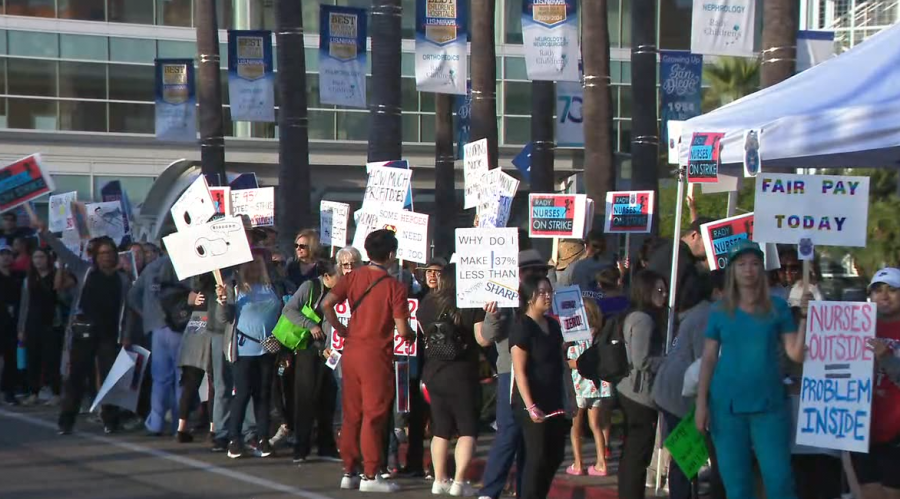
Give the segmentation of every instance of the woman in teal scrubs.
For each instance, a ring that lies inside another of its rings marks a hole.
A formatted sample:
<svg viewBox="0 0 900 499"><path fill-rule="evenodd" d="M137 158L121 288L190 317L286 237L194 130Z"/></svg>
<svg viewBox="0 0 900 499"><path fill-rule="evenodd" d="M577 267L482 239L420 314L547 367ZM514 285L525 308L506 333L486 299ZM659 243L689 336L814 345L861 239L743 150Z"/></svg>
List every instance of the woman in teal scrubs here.
<svg viewBox="0 0 900 499"><path fill-rule="evenodd" d="M791 431L790 403L783 384L783 374L778 366L781 346L793 361L802 363L804 355L806 311L807 299L803 299L799 328L795 324L788 304L782 298L770 297L763 262L763 254L756 243L742 241L730 249L726 275L726 285L723 299L714 305L707 327L695 416L698 429L711 431L727 496L731 499L755 498L751 451L755 453L762 474L767 496L772 499L796 499L791 467L790 443L792 438Z"/></svg>

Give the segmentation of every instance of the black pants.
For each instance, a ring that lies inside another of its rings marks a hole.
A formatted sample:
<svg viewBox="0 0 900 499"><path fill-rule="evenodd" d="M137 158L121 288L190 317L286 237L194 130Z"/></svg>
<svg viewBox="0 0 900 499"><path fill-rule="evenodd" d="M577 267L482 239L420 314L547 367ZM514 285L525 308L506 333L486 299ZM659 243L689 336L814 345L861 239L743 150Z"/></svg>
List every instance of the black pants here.
<svg viewBox="0 0 900 499"><path fill-rule="evenodd" d="M293 353L282 349L275 357L275 375L272 387L272 403L281 419L280 424L286 425L289 430L293 432L295 428L296 419L294 409L296 404L295 397L295 359ZM308 409L307 405L302 407Z"/></svg>
<svg viewBox="0 0 900 499"><path fill-rule="evenodd" d="M261 440L269 438L270 428L270 403L274 364L274 356L270 354L266 354L259 356L239 357L233 365L235 388L236 393L231 403L229 426L229 440L239 440L247 407L252 398L257 426L257 437Z"/></svg>
<svg viewBox="0 0 900 499"><path fill-rule="evenodd" d="M69 376L65 384L59 419L59 425L64 428L71 428L81 407L81 403L87 384L93 385L95 381L94 373L95 365L99 366L100 382L105 379L116 359L120 348L116 340L95 338L90 340L83 340L73 339L70 351L70 369ZM115 427L118 423L118 409L114 406L102 405L101 410L101 418L105 426Z"/></svg>
<svg viewBox="0 0 900 499"><path fill-rule="evenodd" d="M621 459L618 474L618 494L620 499L644 499L646 490L646 482L647 468L651 462L654 449L656 426L658 418L658 411L633 401L625 396L619 395L618 399L624 414L625 424L623 453Z"/></svg>
<svg viewBox="0 0 900 499"><path fill-rule="evenodd" d="M2 374L0 374L0 390L6 395L14 395L20 383L20 377L17 365L17 335L14 327L9 327L4 330L0 330L0 357L3 357L4 363Z"/></svg>
<svg viewBox="0 0 900 499"><path fill-rule="evenodd" d="M307 457L311 451L311 439L314 423L317 428L317 448L320 455L333 454L337 452L333 426L337 393L337 387L333 371L326 366L325 361L317 348L310 348L296 352L292 360L293 366L293 393L291 397L295 405L293 409L294 419L293 423L295 439L294 454L300 457Z"/></svg>
<svg viewBox="0 0 900 499"><path fill-rule="evenodd" d="M519 408L515 410L514 416L518 419L522 429L526 455L524 469L522 476L522 489L518 495L520 499L546 499L550 490L555 475L563 461L568 429L568 422L561 416L549 418L540 423L533 422L527 412Z"/></svg>
<svg viewBox="0 0 900 499"><path fill-rule="evenodd" d="M64 334L61 328L46 327L46 328L31 330L27 331L26 340L28 387L31 393L38 394L43 386L49 386L54 394L59 396L61 385L60 367Z"/></svg>
<svg viewBox="0 0 900 499"><path fill-rule="evenodd" d="M199 393L198 391L202 383L205 374L204 370L195 367L187 366L183 366L182 371L181 382L182 390L179 402L179 419L188 420L190 415L191 410Z"/></svg>
<svg viewBox="0 0 900 499"><path fill-rule="evenodd" d="M843 475L842 464L840 458L823 455L794 455L791 460L797 487L797 494L800 499L830 499L841 496L842 488L841 479ZM900 469L896 469L895 472L900 473Z"/></svg>

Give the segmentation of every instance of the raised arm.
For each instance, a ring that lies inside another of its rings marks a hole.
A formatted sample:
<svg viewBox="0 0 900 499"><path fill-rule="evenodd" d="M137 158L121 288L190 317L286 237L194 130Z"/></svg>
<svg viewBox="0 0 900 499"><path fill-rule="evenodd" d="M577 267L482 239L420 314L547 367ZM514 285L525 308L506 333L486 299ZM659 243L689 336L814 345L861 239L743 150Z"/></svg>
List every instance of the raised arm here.
<svg viewBox="0 0 900 499"><path fill-rule="evenodd" d="M80 279L89 268L91 264L83 260L77 255L70 250L54 235L48 231L44 225L39 224L38 229L41 237L56 254L61 262L63 263Z"/></svg>

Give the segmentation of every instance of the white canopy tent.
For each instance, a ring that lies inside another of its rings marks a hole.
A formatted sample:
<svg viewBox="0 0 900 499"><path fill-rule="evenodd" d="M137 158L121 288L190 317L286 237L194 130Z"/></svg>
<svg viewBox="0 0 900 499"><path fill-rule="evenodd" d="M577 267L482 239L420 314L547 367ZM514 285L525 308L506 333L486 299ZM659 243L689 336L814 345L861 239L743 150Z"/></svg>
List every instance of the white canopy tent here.
<svg viewBox="0 0 900 499"><path fill-rule="evenodd" d="M691 135L695 132L724 132L721 153L721 165L741 165L744 151L743 135L746 130L760 130L760 154L763 169L780 167L799 168L852 167L900 167L900 23L878 34L847 52L803 72L779 84L759 91L709 113L686 121L682 127L680 162L686 165Z"/></svg>

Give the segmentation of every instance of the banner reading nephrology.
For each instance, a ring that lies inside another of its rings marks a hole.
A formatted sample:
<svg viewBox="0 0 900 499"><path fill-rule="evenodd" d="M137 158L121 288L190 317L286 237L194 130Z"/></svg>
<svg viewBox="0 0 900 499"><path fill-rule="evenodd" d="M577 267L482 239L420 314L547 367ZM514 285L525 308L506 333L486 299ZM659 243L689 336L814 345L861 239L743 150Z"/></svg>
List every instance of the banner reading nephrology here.
<svg viewBox="0 0 900 499"><path fill-rule="evenodd" d="M667 142L668 138L666 123L671 120L685 121L701 114L701 86L703 63L703 59L701 55L692 54L688 51L660 50L660 61L661 112L663 141Z"/></svg>
<svg viewBox="0 0 900 499"><path fill-rule="evenodd" d="M230 30L228 34L228 77L231 117L233 121L268 122L275 122L274 99L274 83L272 37L271 31L248 31Z"/></svg>
<svg viewBox="0 0 900 499"><path fill-rule="evenodd" d="M522 27L527 75L530 80L572 81L579 81L578 62L580 58L576 0L523 0Z"/></svg>
<svg viewBox="0 0 900 499"><path fill-rule="evenodd" d="M691 52L696 54L752 57L754 48L755 26L755 10L756 0L693 0L691 44Z"/></svg>
<svg viewBox="0 0 900 499"><path fill-rule="evenodd" d="M416 86L418 91L448 94L466 95L466 84L468 76L467 63L467 0L416 0L416 25L415 58Z"/></svg>
<svg viewBox="0 0 900 499"><path fill-rule="evenodd" d="M322 5L320 13L319 85L320 103L357 108L366 108L366 75L367 53L366 45L367 29L366 9Z"/></svg>
<svg viewBox="0 0 900 499"><path fill-rule="evenodd" d="M195 88L194 61L190 59L156 59L155 74L155 133L157 139L162 140L184 142L195 142L197 138L197 113Z"/></svg>

